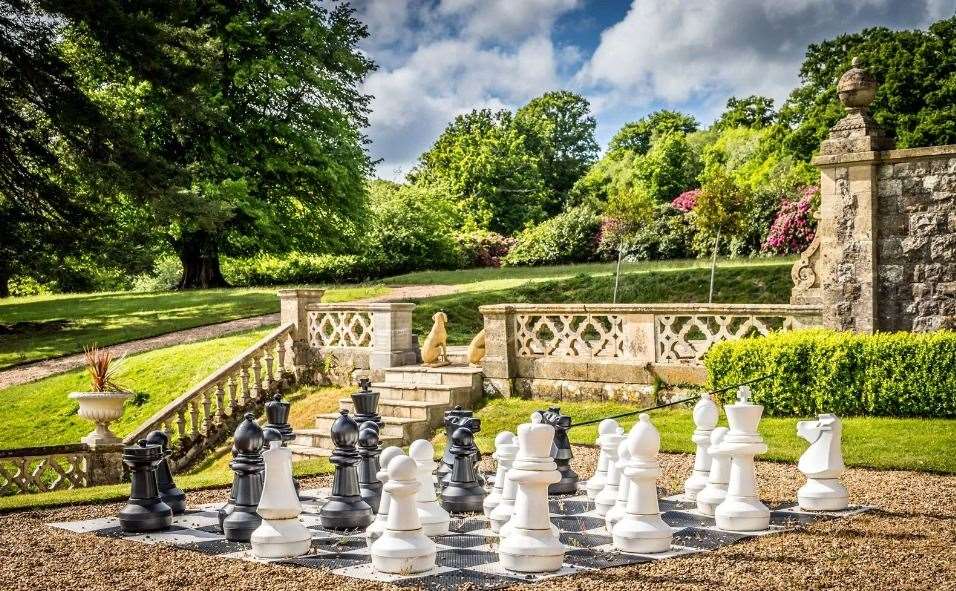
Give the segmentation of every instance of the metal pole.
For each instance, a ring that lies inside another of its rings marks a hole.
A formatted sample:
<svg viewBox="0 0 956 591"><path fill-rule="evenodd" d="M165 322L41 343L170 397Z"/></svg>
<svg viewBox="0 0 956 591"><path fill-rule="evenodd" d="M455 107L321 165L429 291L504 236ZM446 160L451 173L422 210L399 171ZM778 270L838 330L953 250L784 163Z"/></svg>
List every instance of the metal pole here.
<svg viewBox="0 0 956 591"><path fill-rule="evenodd" d="M619 245L615 276L613 296L613 303L617 304L618 289L620 273L621 264L622 260L622 245Z"/></svg>

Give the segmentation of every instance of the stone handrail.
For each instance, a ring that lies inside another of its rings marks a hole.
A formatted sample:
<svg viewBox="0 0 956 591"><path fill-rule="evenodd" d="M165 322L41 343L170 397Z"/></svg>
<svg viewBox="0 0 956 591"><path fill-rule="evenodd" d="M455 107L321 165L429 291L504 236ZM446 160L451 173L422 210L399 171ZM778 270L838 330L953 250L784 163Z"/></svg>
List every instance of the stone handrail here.
<svg viewBox="0 0 956 591"><path fill-rule="evenodd" d="M131 444L155 430L162 430L169 435L172 453L170 460L174 469L182 468L214 447L231 435L231 430L244 412L258 407L270 394L283 389L297 378L293 361L293 323L283 323L205 379L157 412L124 439L124 444Z"/></svg>
<svg viewBox="0 0 956 591"><path fill-rule="evenodd" d="M119 482L122 477L121 445L100 446L95 449L81 443L75 444L0 450L0 496L45 492Z"/></svg>
<svg viewBox="0 0 956 591"><path fill-rule="evenodd" d="M673 373L684 381L700 381L703 374L701 359L714 342L766 334L773 330L783 330L822 325L822 311L816 306L761 304L499 304L481 307L486 334L485 376L500 389L510 389L505 383L516 378L602 382L648 383L650 369L686 368Z"/></svg>

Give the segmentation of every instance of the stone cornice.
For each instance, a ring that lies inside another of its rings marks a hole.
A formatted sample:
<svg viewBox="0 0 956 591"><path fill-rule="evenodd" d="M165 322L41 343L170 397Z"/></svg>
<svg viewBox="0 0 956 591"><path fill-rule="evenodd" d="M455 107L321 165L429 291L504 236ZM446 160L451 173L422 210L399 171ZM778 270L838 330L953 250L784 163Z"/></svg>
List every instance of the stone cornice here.
<svg viewBox="0 0 956 591"><path fill-rule="evenodd" d="M956 144L935 146L879 151L869 151L829 155L818 155L811 160L812 164L819 167L827 167L845 164L862 163L870 162L876 164L885 164L913 160L939 157L956 156Z"/></svg>

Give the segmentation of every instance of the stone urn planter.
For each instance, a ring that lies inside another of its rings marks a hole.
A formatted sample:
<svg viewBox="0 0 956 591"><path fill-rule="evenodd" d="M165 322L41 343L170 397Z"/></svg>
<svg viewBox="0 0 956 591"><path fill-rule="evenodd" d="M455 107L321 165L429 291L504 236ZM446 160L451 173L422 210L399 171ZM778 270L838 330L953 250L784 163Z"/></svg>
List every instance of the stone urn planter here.
<svg viewBox="0 0 956 591"><path fill-rule="evenodd" d="M80 440L91 447L102 445L121 443L120 439L109 430L109 424L122 416L124 409L124 403L132 394L128 392L73 392L68 395L71 400L76 400L79 404L78 415L94 423L95 429Z"/></svg>

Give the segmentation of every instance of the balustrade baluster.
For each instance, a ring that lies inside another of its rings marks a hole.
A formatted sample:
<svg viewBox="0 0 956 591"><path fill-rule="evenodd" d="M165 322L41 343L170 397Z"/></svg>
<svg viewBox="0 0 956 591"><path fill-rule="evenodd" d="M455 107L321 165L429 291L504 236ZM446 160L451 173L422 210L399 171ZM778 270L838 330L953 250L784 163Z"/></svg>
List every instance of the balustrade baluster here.
<svg viewBox="0 0 956 591"><path fill-rule="evenodd" d="M282 335L277 342L277 356L280 379L284 379L287 368L286 365L286 350L287 342L291 339L286 335Z"/></svg>
<svg viewBox="0 0 956 591"><path fill-rule="evenodd" d="M238 406L239 386L236 379L236 373L232 373L228 378L228 387L230 400L229 405L230 410L229 414L234 416L237 406Z"/></svg>
<svg viewBox="0 0 956 591"><path fill-rule="evenodd" d="M240 367L240 377L241 385L240 392L241 396L240 405L243 409L251 400L249 388L249 366L247 363L243 363Z"/></svg>
<svg viewBox="0 0 956 591"><path fill-rule="evenodd" d="M225 394L226 396L224 385L222 381L216 383L216 391L215 395L216 399L216 424L221 426L224 422L226 412L224 408L225 400Z"/></svg>
<svg viewBox="0 0 956 591"><path fill-rule="evenodd" d="M193 399L188 402L190 414L190 423L191 437L198 437L200 429L199 408L199 404L198 399L194 397Z"/></svg>
<svg viewBox="0 0 956 591"><path fill-rule="evenodd" d="M273 371L273 358L272 351L275 345L274 341L265 345L263 358L265 366L265 371L264 380L266 392L270 392L275 383L275 377Z"/></svg>
<svg viewBox="0 0 956 591"><path fill-rule="evenodd" d="M181 406L176 409L177 425L179 432L180 438L183 439L187 437L186 428L186 407Z"/></svg>
<svg viewBox="0 0 956 591"><path fill-rule="evenodd" d="M251 356L252 361L251 364L253 376L253 382L252 399L257 401L263 397L262 379L261 372L260 354L257 352Z"/></svg>

